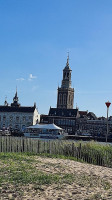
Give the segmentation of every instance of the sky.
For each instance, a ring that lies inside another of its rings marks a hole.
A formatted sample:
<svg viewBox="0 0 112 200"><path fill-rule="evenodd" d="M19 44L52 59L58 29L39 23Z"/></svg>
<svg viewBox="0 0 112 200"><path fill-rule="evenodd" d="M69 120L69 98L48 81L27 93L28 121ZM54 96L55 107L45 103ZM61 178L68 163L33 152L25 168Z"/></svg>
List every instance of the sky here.
<svg viewBox="0 0 112 200"><path fill-rule="evenodd" d="M105 102L108 101L112 102L112 0L39 0L0 0L0 105L3 105L6 97L9 104L12 103L15 92L17 87L19 102L22 106L33 106L35 101L40 114L48 114L50 106L52 107L56 107L57 101L57 88L61 85L63 68L65 67L67 59L67 53L69 50L69 56L70 58L69 63L72 70L72 86L75 90L74 101L74 108L76 108L76 103L80 110L94 112L98 117L102 116L106 116L106 107ZM109 115L112 115L112 104L109 110Z"/></svg>

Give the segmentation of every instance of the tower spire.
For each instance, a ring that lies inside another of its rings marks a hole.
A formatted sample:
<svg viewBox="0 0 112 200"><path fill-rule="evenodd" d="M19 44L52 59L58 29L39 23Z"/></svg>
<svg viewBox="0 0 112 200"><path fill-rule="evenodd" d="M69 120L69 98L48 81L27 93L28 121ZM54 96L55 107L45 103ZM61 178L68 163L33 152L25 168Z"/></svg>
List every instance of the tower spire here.
<svg viewBox="0 0 112 200"><path fill-rule="evenodd" d="M17 85L16 87L16 91L15 95L13 99L13 103L11 103L11 106L19 107L21 105L18 103L19 99L17 95Z"/></svg>
<svg viewBox="0 0 112 200"><path fill-rule="evenodd" d="M16 92L15 96L17 97L17 85L16 88Z"/></svg>
<svg viewBox="0 0 112 200"><path fill-rule="evenodd" d="M69 52L66 53L68 53L66 66L70 67L69 66Z"/></svg>

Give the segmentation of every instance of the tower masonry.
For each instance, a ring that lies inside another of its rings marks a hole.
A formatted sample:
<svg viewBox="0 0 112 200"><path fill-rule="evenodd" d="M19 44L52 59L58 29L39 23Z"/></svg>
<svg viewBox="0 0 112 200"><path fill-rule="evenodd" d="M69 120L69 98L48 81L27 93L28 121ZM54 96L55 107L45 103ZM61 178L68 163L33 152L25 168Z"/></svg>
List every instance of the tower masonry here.
<svg viewBox="0 0 112 200"><path fill-rule="evenodd" d="M57 108L60 108L73 109L74 97L74 88L71 88L71 73L72 71L69 65L69 56L68 54L67 61L65 68L63 70L63 78L62 82L61 87L58 87L57 103Z"/></svg>

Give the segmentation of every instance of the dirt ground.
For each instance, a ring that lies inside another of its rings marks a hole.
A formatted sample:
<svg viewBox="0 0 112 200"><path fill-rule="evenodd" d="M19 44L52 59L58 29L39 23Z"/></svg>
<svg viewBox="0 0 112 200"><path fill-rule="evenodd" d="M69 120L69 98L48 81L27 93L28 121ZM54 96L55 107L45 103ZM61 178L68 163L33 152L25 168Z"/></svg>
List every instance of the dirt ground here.
<svg viewBox="0 0 112 200"><path fill-rule="evenodd" d="M18 195L18 190L17 193L16 193L14 188L4 188L3 185L0 189L1 191L1 195L0 199L2 200L6 199L23 200L96 200L112 200L112 169L104 167L87 164L74 161L65 159L65 160L57 158L50 158L36 157L37 162L35 162L35 168L47 174L55 174L64 175L73 177L73 181L69 180L69 182L63 182L55 183L48 185L42 185L41 187L35 186L31 184L25 186L21 186L21 191L23 191L22 196Z"/></svg>

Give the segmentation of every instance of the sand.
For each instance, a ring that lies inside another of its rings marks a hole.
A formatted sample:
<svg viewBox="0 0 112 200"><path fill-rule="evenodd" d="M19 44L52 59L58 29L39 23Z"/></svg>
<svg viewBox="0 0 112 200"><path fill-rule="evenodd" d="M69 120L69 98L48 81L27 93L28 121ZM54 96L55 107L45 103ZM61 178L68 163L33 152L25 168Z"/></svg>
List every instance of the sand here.
<svg viewBox="0 0 112 200"><path fill-rule="evenodd" d="M77 162L76 161L51 158L36 157L35 168L42 171L47 174L57 174L62 175L62 180L64 174L73 176L74 180L70 182L62 182L64 181L58 183L47 185L43 185L40 187L34 188L34 185L30 184L25 186L22 186L21 189L24 192L20 195L14 191L10 189L10 191L7 187L3 194L3 188L1 188L2 191L1 196L1 200L7 199L22 200L96 200L112 200L112 169L110 168L98 166ZM5 192L7 189L7 197L5 197Z"/></svg>

